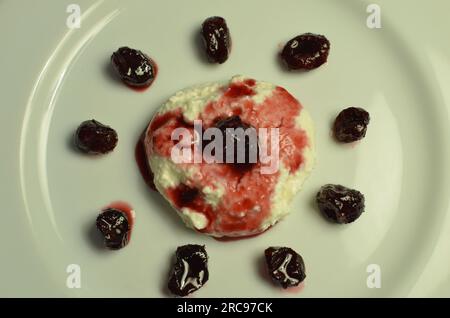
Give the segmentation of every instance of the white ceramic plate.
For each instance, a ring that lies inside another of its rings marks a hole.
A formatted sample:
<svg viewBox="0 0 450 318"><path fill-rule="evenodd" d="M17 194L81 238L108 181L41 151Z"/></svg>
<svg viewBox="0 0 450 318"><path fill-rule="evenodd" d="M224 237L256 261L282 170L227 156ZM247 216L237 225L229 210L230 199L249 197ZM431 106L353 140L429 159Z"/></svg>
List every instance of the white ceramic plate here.
<svg viewBox="0 0 450 318"><path fill-rule="evenodd" d="M450 79L449 46L440 40L450 25L444 15L450 8L448 2L438 0L433 8L419 1L378 1L382 15L382 29L369 29L366 24L368 2L355 0L339 1L288 0L278 1L102 1L77 0L82 16L80 29L68 29L66 7L75 1L3 1L0 5L0 37L2 41L1 111L2 167L3 244L5 248L0 293L9 296L166 296L165 287L171 258L177 246L188 243L206 244L210 259L210 281L194 297L417 296L449 296L448 260L449 146L449 91L443 84ZM159 195L148 190L138 171L134 157L134 148L139 135L160 104L175 91L197 83L227 79L237 73L283 85L304 104L315 120L318 162L312 175L294 202L291 215L265 234L256 238L224 243L188 230ZM137 219L131 243L124 250L113 252L102 250L93 240L93 224L99 209L116 200L128 201L136 209ZM304 31L325 34L332 44L329 62L319 69L308 73L288 73L280 67L276 56L281 44ZM285 293L273 287L261 274L263 249L272 245L290 246L301 253L306 262L307 278L301 293ZM315 192L325 183L339 183L359 189L366 195L366 213L353 225L336 225L326 222L314 205ZM141 94L130 90L113 76L109 63L111 52L124 45L139 48L156 60L159 66L159 75L150 89ZM79 122L92 117L109 124L119 132L119 145L112 154L94 160L72 150L70 139ZM221 66L206 64L199 53L195 35L203 18L219 14L227 19L233 39L233 49L230 59ZM354 148L335 144L330 137L330 125L338 111L349 106L362 106L371 113L371 121L366 138ZM81 269L81 289L69 289L66 285L68 264L78 264ZM367 288L369 264L377 264L381 270L381 288ZM436 33L426 23L433 19Z"/></svg>

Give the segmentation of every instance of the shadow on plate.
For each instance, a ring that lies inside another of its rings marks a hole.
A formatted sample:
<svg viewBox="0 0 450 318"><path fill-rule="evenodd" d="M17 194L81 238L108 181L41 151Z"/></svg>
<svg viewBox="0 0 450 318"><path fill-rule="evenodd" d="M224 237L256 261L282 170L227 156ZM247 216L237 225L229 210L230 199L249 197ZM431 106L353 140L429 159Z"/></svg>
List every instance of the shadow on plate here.
<svg viewBox="0 0 450 318"><path fill-rule="evenodd" d="M75 144L74 135L76 131L76 127L75 129L71 130L69 134L67 135L66 140L66 146L69 151L75 154L80 154L80 152L76 146Z"/></svg>
<svg viewBox="0 0 450 318"><path fill-rule="evenodd" d="M262 253L255 258L255 264L254 266L258 273L259 278L260 278L269 285L273 287L276 287L275 283L272 280L268 272L264 253Z"/></svg>
<svg viewBox="0 0 450 318"><path fill-rule="evenodd" d="M95 219L96 218L92 218L88 224L86 224L85 229L85 235L84 235L89 245L90 246L98 252L103 252L107 251L107 250L104 244L103 238L96 226Z"/></svg>
<svg viewBox="0 0 450 318"><path fill-rule="evenodd" d="M201 28L199 27L193 30L191 34L191 40L190 42L192 46L192 50L194 51L197 58L200 62L206 66L213 67L217 65L214 63L209 62L205 51L204 44L201 33Z"/></svg>
<svg viewBox="0 0 450 318"><path fill-rule="evenodd" d="M124 85L120 79L118 75L113 68L109 59L103 64L102 69L102 71L107 80L118 85L122 86Z"/></svg>
<svg viewBox="0 0 450 318"><path fill-rule="evenodd" d="M163 274L161 276L160 289L161 293L166 297L177 297L171 293L168 287L168 282L169 276L171 272L174 260L174 256L172 255L171 255L168 260L167 263L167 271L162 271Z"/></svg>

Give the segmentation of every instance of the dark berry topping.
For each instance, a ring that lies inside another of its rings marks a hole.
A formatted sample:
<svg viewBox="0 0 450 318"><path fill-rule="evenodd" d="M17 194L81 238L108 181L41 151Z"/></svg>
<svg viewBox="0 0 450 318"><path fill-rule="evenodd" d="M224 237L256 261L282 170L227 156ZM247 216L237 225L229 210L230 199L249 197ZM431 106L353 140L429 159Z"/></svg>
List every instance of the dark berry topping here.
<svg viewBox="0 0 450 318"><path fill-rule="evenodd" d="M303 70L312 70L324 64L327 60L330 48L330 43L325 36L309 33L305 33L294 38L287 42L281 53L281 57L289 69L294 70L302 69Z"/></svg>
<svg viewBox="0 0 450 318"><path fill-rule="evenodd" d="M101 213L97 218L96 225L104 237L105 247L112 249L119 249L127 245L129 240L130 228L129 222L125 213L117 209L112 208L108 208Z"/></svg>
<svg viewBox="0 0 450 318"><path fill-rule="evenodd" d="M337 117L334 123L333 132L336 139L341 142L347 143L356 141L361 139L365 137L367 129L370 119L369 113L361 108L351 107L341 111Z"/></svg>
<svg viewBox="0 0 450 318"><path fill-rule="evenodd" d="M111 62L113 67L120 77L122 81L128 85L135 87L145 87L150 85L156 77L156 65L152 59L151 59L141 51L125 47L121 47L111 55Z"/></svg>
<svg viewBox="0 0 450 318"><path fill-rule="evenodd" d="M197 188L193 188L188 186L184 184L181 184L173 190L174 202L177 207L181 208L190 206L193 201L197 198L199 194L199 190Z"/></svg>
<svg viewBox="0 0 450 318"><path fill-rule="evenodd" d="M199 245L189 244L177 248L176 255L176 259L169 276L168 287L173 294L180 296L185 296L199 289L208 281L209 275L207 263L208 261L208 257L204 246Z"/></svg>
<svg viewBox="0 0 450 318"><path fill-rule="evenodd" d="M83 122L82 122L76 131L74 138L76 146L82 151L89 154L104 154L109 152L113 150L116 146L118 141L118 137L116 131L110 127L103 124L95 120L88 120Z"/></svg>
<svg viewBox="0 0 450 318"><path fill-rule="evenodd" d="M343 224L352 222L359 218L364 211L365 205L365 199L363 194L356 190L350 189L341 185L328 184L323 186L322 186L316 197L317 203L320 210L324 215L334 222Z"/></svg>
<svg viewBox="0 0 450 318"><path fill-rule="evenodd" d="M241 120L240 116L235 115L228 118L218 120L215 126L220 129L223 135L223 162L230 163L236 168L240 170L248 170L258 161L258 142L256 129ZM227 140L233 142L234 151L229 144L227 147ZM233 151L233 156L231 159L231 152L227 161L227 152Z"/></svg>
<svg viewBox="0 0 450 318"><path fill-rule="evenodd" d="M205 48L206 53L208 58L210 62L222 64L227 60L231 49L231 40L230 33L225 20L221 17L216 16L208 18L203 22L202 27L201 33Z"/></svg>
<svg viewBox="0 0 450 318"><path fill-rule="evenodd" d="M273 280L279 283L284 288L293 287L298 285L306 278L304 261L301 256L292 249L287 247L270 247L265 250L265 257L269 273Z"/></svg>

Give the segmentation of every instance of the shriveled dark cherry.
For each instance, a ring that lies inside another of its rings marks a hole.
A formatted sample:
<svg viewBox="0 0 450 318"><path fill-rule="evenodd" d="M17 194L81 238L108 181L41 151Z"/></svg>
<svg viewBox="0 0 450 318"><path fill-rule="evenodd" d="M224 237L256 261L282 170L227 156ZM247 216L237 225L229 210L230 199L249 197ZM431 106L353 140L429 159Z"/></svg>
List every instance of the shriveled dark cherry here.
<svg viewBox="0 0 450 318"><path fill-rule="evenodd" d="M341 111L335 120L333 128L333 132L336 139L341 142L347 143L357 141L365 137L368 125L370 120L370 116L368 112L361 108L351 107Z"/></svg>
<svg viewBox="0 0 450 318"><path fill-rule="evenodd" d="M256 129L250 125L242 121L239 115L235 115L228 118L218 120L214 126L220 129L223 135L223 161L226 162L226 156L229 149L226 143L227 140L234 140L234 153L233 162L229 163L235 168L245 171L253 167L258 159L258 142ZM238 146L242 141L238 133L227 131L227 128L242 128L244 132L248 129L251 129L251 133L253 134L253 138L244 136L244 143L245 153L243 158L239 158L238 153ZM241 159L242 163L237 161Z"/></svg>
<svg viewBox="0 0 450 318"><path fill-rule="evenodd" d="M322 186L316 197L317 204L321 212L329 219L337 223L343 224L352 222L359 218L364 211L365 205L365 199L363 194L358 191L341 185L329 184Z"/></svg>
<svg viewBox="0 0 450 318"><path fill-rule="evenodd" d="M205 48L205 51L209 61L213 63L217 63L221 64L225 62L228 58L231 48L231 38L230 33L224 18L216 16L207 18L203 23L201 33Z"/></svg>
<svg viewBox="0 0 450 318"><path fill-rule="evenodd" d="M300 255L292 249L287 247L270 247L265 250L265 257L268 270L271 277L274 281L279 283L284 288L297 286L306 278L304 261Z"/></svg>
<svg viewBox="0 0 450 318"><path fill-rule="evenodd" d="M85 153L92 154L103 154L107 153L111 151L116 147L118 140L118 135L114 129L99 122L93 119L92 120L88 120L81 123L75 133L74 139L76 147Z"/></svg>
<svg viewBox="0 0 450 318"><path fill-rule="evenodd" d="M153 60L142 52L128 47L122 47L112 54L111 59L112 66L116 71L123 82L133 87L146 87L150 85L156 77L157 67Z"/></svg>
<svg viewBox="0 0 450 318"><path fill-rule="evenodd" d="M169 275L168 288L172 294L180 296L186 296L202 287L209 279L208 264L208 256L204 246L192 244L177 247L175 258L176 257L174 264Z"/></svg>
<svg viewBox="0 0 450 318"><path fill-rule="evenodd" d="M289 69L294 70L311 70L317 68L326 62L329 54L330 47L330 43L325 36L311 33L306 33L295 37L287 42L281 53L281 58Z"/></svg>
<svg viewBox="0 0 450 318"><path fill-rule="evenodd" d="M118 249L122 248L128 244L130 231L130 224L125 213L117 209L109 208L101 212L97 218L96 223L97 227L104 237L105 247L112 249Z"/></svg>

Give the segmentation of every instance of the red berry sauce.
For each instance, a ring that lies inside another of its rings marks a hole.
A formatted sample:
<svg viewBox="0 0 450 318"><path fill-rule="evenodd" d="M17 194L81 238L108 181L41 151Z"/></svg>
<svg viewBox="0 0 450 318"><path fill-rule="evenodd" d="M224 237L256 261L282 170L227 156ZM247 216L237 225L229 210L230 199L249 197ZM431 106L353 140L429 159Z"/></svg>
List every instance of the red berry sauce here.
<svg viewBox="0 0 450 318"><path fill-rule="evenodd" d="M141 175L148 187L154 191L157 191L154 182L154 176L152 171L148 163L147 157L145 151L144 141L143 136L141 136L138 141L135 147L135 159L139 169Z"/></svg>

